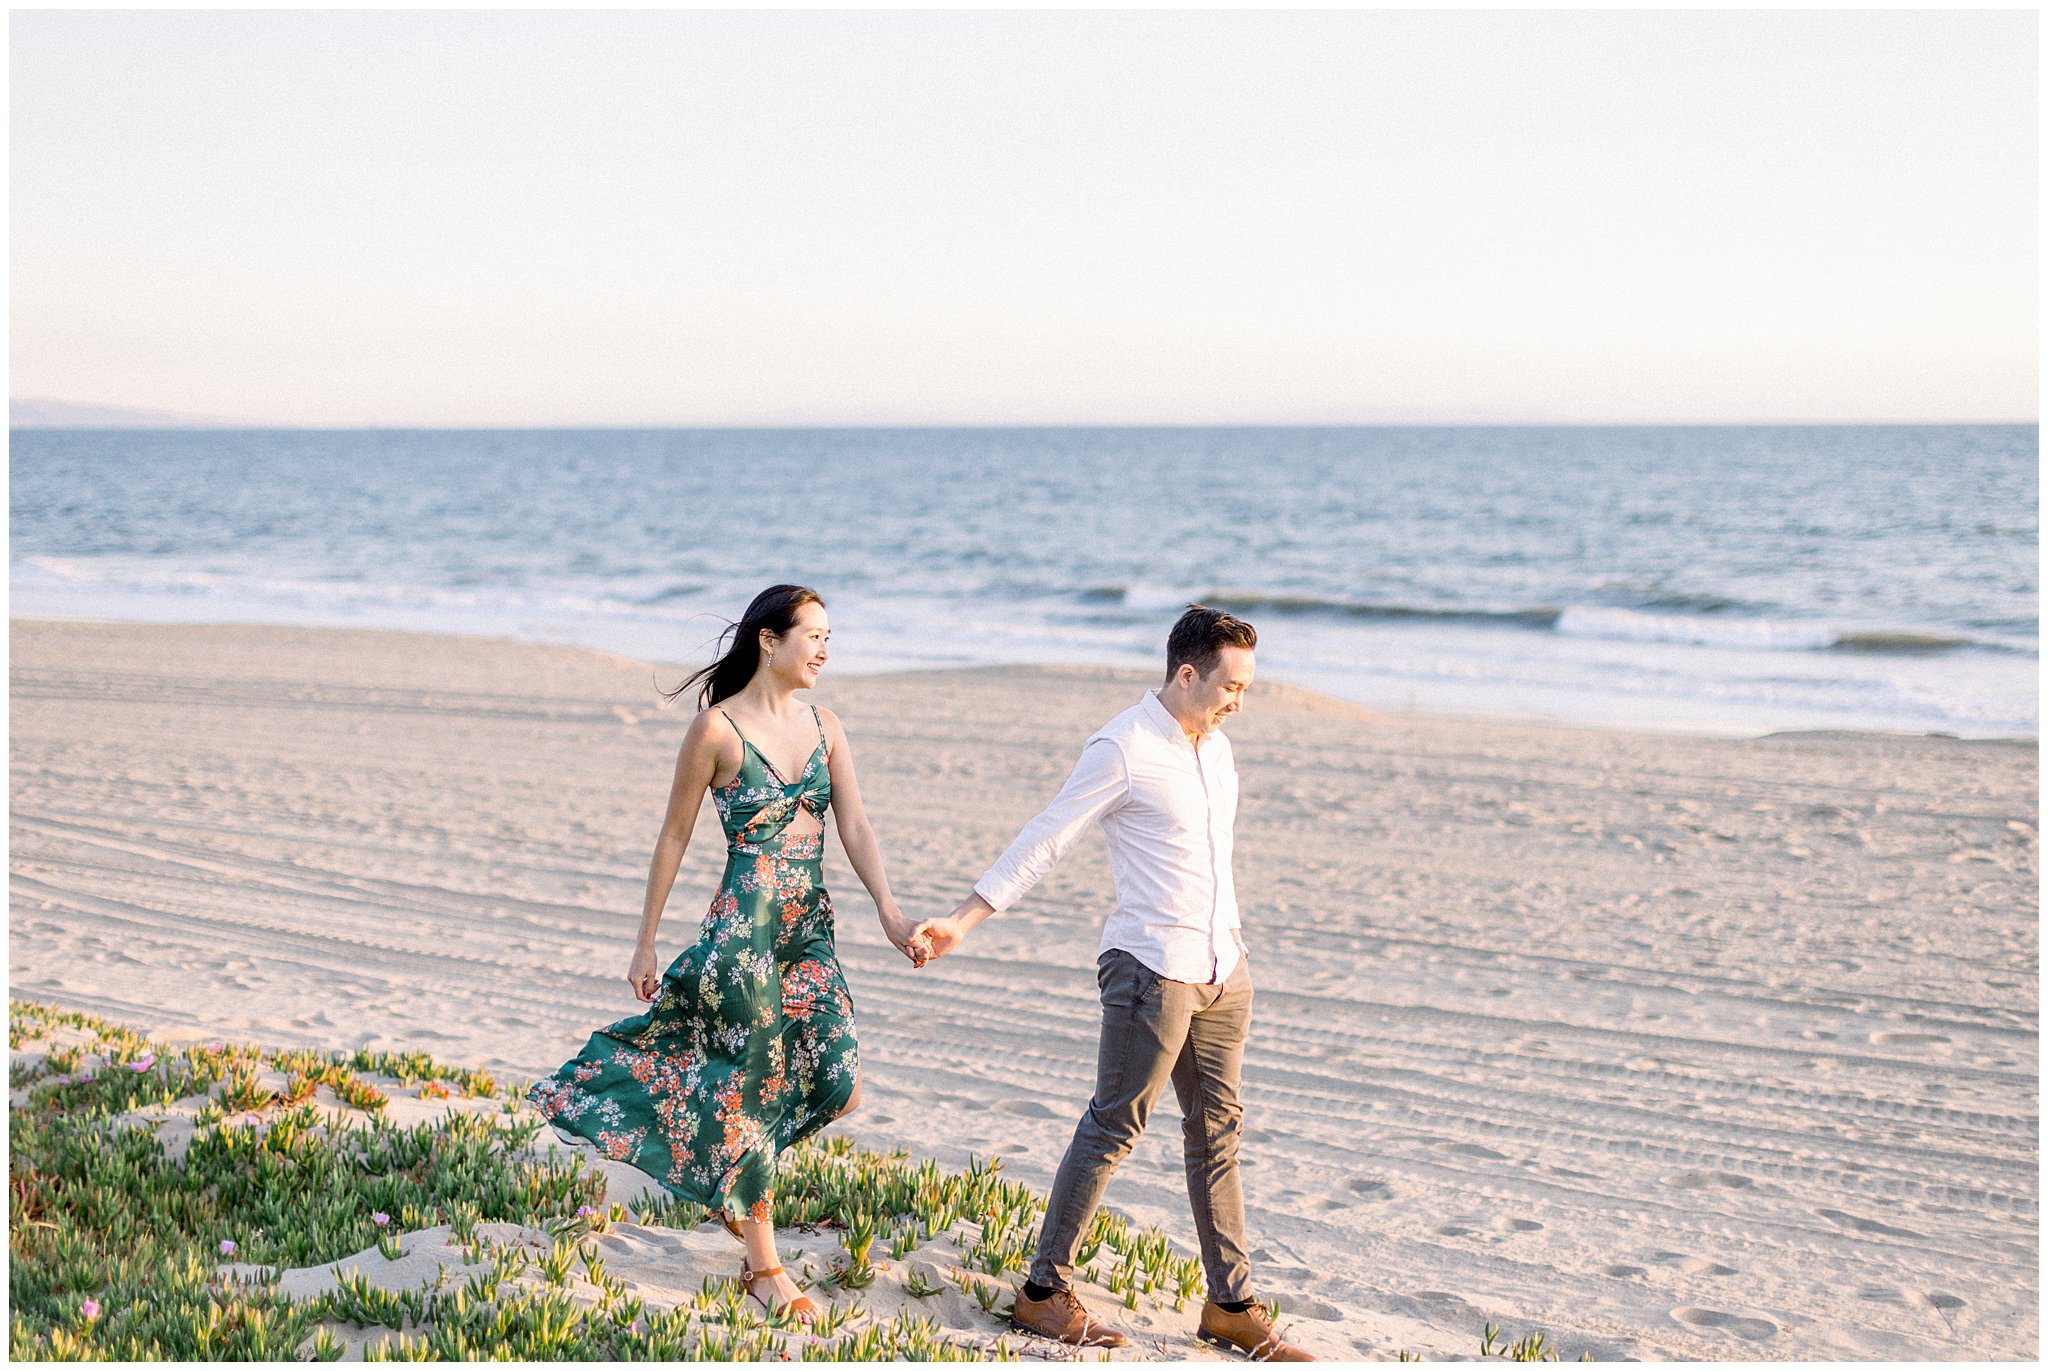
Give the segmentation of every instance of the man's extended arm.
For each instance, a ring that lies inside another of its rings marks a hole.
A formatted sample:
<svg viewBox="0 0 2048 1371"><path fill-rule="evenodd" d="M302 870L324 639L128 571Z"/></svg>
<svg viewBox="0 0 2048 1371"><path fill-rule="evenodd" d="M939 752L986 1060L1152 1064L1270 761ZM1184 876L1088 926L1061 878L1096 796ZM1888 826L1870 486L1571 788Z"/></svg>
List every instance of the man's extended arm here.
<svg viewBox="0 0 2048 1371"><path fill-rule="evenodd" d="M1129 791L1129 775L1121 749L1110 739L1095 739L1088 744L1062 789L1040 814L1029 822L950 916L922 923L913 938L928 957L940 956L956 948L967 932L992 914L1011 907L1056 866L1088 827L1124 801Z"/></svg>

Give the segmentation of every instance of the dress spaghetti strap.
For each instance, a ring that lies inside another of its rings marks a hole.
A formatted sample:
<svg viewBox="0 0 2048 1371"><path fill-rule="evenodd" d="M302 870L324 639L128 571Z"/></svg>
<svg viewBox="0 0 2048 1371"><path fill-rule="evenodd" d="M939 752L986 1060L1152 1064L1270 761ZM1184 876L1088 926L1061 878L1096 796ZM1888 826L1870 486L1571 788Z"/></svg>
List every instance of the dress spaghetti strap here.
<svg viewBox="0 0 2048 1371"><path fill-rule="evenodd" d="M748 740L737 724L721 706L713 706L722 716L727 718L728 724L733 728L735 733L745 745L751 746L750 740Z"/></svg>

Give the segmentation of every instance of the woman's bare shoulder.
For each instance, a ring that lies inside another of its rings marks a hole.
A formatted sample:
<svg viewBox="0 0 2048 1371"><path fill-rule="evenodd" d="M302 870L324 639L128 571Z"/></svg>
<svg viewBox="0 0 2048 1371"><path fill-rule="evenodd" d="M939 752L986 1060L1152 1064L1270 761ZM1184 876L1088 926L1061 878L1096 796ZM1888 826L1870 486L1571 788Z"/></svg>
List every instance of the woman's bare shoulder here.
<svg viewBox="0 0 2048 1371"><path fill-rule="evenodd" d="M685 732L682 746L685 751L705 749L722 755L739 747L739 737L730 721L715 707L706 707L698 712L690 722Z"/></svg>

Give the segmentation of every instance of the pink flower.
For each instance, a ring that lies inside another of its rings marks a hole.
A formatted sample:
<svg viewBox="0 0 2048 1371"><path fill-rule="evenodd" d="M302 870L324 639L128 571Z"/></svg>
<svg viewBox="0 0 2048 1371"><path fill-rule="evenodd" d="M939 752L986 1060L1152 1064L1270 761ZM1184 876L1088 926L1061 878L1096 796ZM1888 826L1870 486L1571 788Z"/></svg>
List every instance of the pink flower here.
<svg viewBox="0 0 2048 1371"><path fill-rule="evenodd" d="M577 1217L586 1219L599 1213L599 1212L594 1206L586 1205L580 1206L577 1212Z"/></svg>
<svg viewBox="0 0 2048 1371"><path fill-rule="evenodd" d="M97 1078L93 1072L86 1072L75 1078L78 1083L91 1083Z"/></svg>
<svg viewBox="0 0 2048 1371"><path fill-rule="evenodd" d="M371 1217L373 1223L380 1227L388 1225L390 1221L390 1216L386 1213L381 1211L373 1212Z"/></svg>
<svg viewBox="0 0 2048 1371"><path fill-rule="evenodd" d="M82 1317L88 1321L96 1320L100 1314L101 1308L97 1301L88 1298L81 1301L80 1312Z"/></svg>
<svg viewBox="0 0 2048 1371"><path fill-rule="evenodd" d="M130 1064L131 1071L138 1074L147 1072L154 1066L156 1059L154 1053L147 1053Z"/></svg>
<svg viewBox="0 0 2048 1371"><path fill-rule="evenodd" d="M219 1245L219 1249L222 1256L231 1256L237 1251L237 1245L233 1240L227 1239L222 1239Z"/></svg>

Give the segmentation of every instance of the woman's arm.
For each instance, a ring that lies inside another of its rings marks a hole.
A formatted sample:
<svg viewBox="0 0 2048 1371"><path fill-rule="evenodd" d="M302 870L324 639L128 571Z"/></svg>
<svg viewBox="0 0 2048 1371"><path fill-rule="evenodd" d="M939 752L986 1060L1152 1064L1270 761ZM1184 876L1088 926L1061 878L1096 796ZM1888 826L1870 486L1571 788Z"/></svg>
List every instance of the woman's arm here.
<svg viewBox="0 0 2048 1371"><path fill-rule="evenodd" d="M840 841L855 872L874 901L884 933L895 947L909 955L910 921L904 917L891 893L878 842L863 807L849 742L834 712L820 709L826 736L832 793L831 805Z"/></svg>
<svg viewBox="0 0 2048 1371"><path fill-rule="evenodd" d="M641 1001L653 1001L660 983L654 943L657 927L689 841L705 794L720 770L736 771L739 759L724 755L737 749L732 729L712 722L710 711L704 711L690 725L679 752L667 806L650 865L640 928L627 978Z"/></svg>

